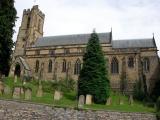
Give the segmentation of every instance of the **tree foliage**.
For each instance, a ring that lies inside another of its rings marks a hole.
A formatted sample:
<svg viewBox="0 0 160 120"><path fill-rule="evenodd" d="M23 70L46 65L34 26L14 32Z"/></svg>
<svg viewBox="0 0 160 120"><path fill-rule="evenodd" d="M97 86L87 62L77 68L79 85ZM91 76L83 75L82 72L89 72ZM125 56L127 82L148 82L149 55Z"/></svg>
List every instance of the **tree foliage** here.
<svg viewBox="0 0 160 120"><path fill-rule="evenodd" d="M14 0L0 0L0 75L1 73L6 75L9 70L10 56L11 56L13 43L12 38L14 32L13 27L15 26L16 14L17 14L16 10L14 6Z"/></svg>
<svg viewBox="0 0 160 120"><path fill-rule="evenodd" d="M110 88L106 64L106 61L104 57L101 45L100 46L98 35L94 32L93 31L89 40L86 48L86 52L83 57L83 65L82 69L80 73L78 84L78 94L81 95L91 94L95 103L105 103L107 98L108 96L109 98L109 90Z"/></svg>

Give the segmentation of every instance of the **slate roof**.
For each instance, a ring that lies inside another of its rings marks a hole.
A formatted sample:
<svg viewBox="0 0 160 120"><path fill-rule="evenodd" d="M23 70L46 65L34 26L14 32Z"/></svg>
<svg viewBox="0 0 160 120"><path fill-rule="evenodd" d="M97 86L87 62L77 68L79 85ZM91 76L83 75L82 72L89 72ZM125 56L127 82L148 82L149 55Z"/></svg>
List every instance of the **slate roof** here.
<svg viewBox="0 0 160 120"><path fill-rule="evenodd" d="M81 44L85 44L87 43L90 36L90 34L76 34L74 35L70 35L54 36L44 37L40 38L36 41L34 46L32 47L38 47L49 46L64 45L68 45ZM98 33L99 39L100 39L100 43L110 43L111 41L111 32L107 32L109 33Z"/></svg>
<svg viewBox="0 0 160 120"><path fill-rule="evenodd" d="M135 39L121 40L116 40L112 41L112 47L115 48L152 48L156 47L155 41L152 37L151 39Z"/></svg>

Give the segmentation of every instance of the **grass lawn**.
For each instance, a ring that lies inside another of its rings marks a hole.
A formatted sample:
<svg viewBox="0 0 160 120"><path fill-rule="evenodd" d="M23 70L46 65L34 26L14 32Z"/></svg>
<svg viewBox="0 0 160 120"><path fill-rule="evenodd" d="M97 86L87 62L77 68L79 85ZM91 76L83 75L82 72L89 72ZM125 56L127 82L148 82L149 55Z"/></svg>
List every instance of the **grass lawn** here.
<svg viewBox="0 0 160 120"><path fill-rule="evenodd" d="M75 91L65 92L63 93L63 97L62 99L58 101L54 101L53 97L54 93L54 89L49 87L52 87L48 84L46 84L44 88L45 88L43 93L43 97L36 97L36 93L38 88L38 85L35 83L37 82L31 82L32 92L32 99L28 102L39 103L46 104L51 106L64 107L77 108L77 104L76 93ZM155 109L153 108L144 106L143 103L136 101L134 101L133 105L129 105L128 101L128 97L124 96L121 95L116 93L113 93L111 94L112 104L107 106L108 105L101 105L97 104L87 105L84 106L84 109L101 110L121 111L128 112L144 112L155 113ZM10 77L6 78L5 77L4 84L8 86L13 90L14 86L15 86L19 85L22 85L21 81L18 78L18 83L17 81L16 85L14 83L14 82L13 78L8 78ZM4 95L0 96L1 99L7 99L12 100L12 94L8 94L10 95ZM123 105L118 105L119 101L119 97L121 97L124 103ZM24 95L20 97L22 98L18 100L23 101L24 101ZM50 90L51 89L53 90Z"/></svg>

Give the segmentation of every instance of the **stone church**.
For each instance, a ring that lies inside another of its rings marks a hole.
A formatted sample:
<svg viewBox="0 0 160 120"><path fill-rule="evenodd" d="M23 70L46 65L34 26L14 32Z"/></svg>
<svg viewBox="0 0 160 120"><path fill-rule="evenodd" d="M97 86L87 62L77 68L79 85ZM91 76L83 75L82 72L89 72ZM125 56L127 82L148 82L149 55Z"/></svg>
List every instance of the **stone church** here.
<svg viewBox="0 0 160 120"><path fill-rule="evenodd" d="M51 36L43 36L43 27L45 16L39 9L37 4L32 9L28 9L23 11L23 16L21 24L17 38L16 44L10 71L10 76L15 76L22 77L25 75L33 77L34 79L49 80L53 80L72 79L77 80L82 66L83 60L83 55L85 52L85 48L89 38L91 34L75 34L71 35ZM112 89L116 90L120 90L121 80L124 79L127 81L128 85L127 84L128 91L132 91L133 85L136 81L142 79L143 75L145 75L147 86L149 90L154 84L158 74L159 68L159 58L157 52L157 48L154 37L142 39L112 40L112 29L111 32L102 33L98 33L100 41L107 63L106 67L108 70L111 86Z"/></svg>

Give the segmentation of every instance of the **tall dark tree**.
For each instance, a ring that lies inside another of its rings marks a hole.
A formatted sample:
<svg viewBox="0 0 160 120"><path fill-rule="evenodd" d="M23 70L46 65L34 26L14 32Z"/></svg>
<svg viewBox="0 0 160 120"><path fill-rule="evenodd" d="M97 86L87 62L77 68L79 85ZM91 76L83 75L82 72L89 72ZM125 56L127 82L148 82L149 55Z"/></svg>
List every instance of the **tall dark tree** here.
<svg viewBox="0 0 160 120"><path fill-rule="evenodd" d="M100 44L98 36L95 32L93 32L89 40L86 48L86 52L83 57L83 66L81 71L80 74L78 82L78 94L81 95L91 94L95 103L99 103L102 104L106 102L106 100L109 96L109 92L110 88L108 76L106 62L108 60L105 60L101 45Z"/></svg>
<svg viewBox="0 0 160 120"><path fill-rule="evenodd" d="M16 16L17 13L16 10L14 6L14 0L0 0L0 75L2 74L6 74L6 76L9 70L10 58L12 52L13 42L12 38L14 31L13 27L15 26Z"/></svg>

